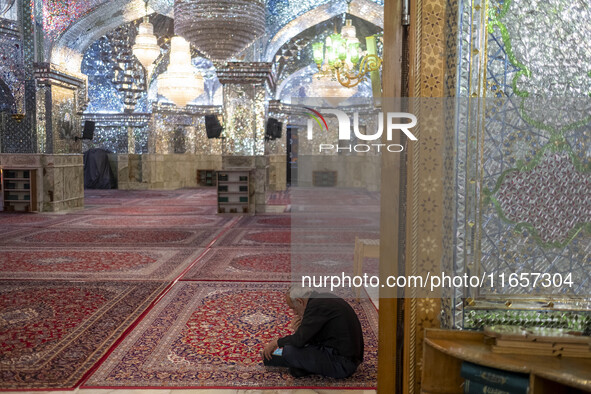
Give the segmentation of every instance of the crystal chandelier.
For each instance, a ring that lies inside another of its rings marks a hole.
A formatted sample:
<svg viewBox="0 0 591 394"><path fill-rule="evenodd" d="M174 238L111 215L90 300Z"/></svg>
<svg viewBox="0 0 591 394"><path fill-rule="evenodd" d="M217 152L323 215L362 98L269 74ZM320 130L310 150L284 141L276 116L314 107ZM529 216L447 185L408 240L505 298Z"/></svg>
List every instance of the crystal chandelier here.
<svg viewBox="0 0 591 394"><path fill-rule="evenodd" d="M170 62L167 71L158 77L158 93L173 101L178 107L183 107L204 92L204 81L202 75L195 70L191 63L190 45L183 37L175 36L171 40Z"/></svg>
<svg viewBox="0 0 591 394"><path fill-rule="evenodd" d="M175 32L184 37L193 44L211 60L218 62L226 61L240 52L265 32L265 0L174 0L174 20Z"/></svg>
<svg viewBox="0 0 591 394"><path fill-rule="evenodd" d="M133 53L150 75L152 67L152 64L160 54L160 48L157 43L157 39L153 32L153 25L148 20L148 10L147 12L148 3L147 0L145 4L146 10L146 14L143 19L143 23L140 24L138 33L135 39L135 43L132 48Z"/></svg>
<svg viewBox="0 0 591 394"><path fill-rule="evenodd" d="M322 98L332 106L337 106L344 101L352 96L357 91L357 87L347 88L334 79L330 73L324 72L318 72L312 76L312 82L306 96L313 97Z"/></svg>
<svg viewBox="0 0 591 394"><path fill-rule="evenodd" d="M340 34L336 32L328 37L324 43L318 42L313 44L313 58L320 71L327 73L332 73L340 84L346 87L352 87L356 86L365 79L366 75L374 71L378 71L383 60L375 54L376 43L374 35L366 38L367 48L373 52L366 55L361 58L362 53L360 47L360 43L356 35L356 29L353 25L351 19L346 19L345 24L341 30Z"/></svg>

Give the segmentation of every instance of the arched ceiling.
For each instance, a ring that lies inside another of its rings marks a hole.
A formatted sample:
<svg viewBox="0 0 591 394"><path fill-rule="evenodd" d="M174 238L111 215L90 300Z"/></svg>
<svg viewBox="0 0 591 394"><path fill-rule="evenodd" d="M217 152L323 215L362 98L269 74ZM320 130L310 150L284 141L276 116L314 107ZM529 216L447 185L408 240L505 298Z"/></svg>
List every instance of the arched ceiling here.
<svg viewBox="0 0 591 394"><path fill-rule="evenodd" d="M303 14L286 24L270 41L265 52L264 61L272 62L279 49L288 41L302 32L318 24L326 21L336 16L344 14L347 10L347 4L343 2L334 2L323 5ZM349 13L367 21L382 29L384 25L383 14L383 7L369 0L353 0L350 5Z"/></svg>
<svg viewBox="0 0 591 394"><path fill-rule="evenodd" d="M92 43L111 30L123 24L144 16L145 3L141 0L109 0L97 6L71 25L53 42L49 55L49 61L72 73L79 74L83 53ZM261 61L272 61L275 55L282 46L296 35L317 24L330 19L347 11L347 5L345 1L338 1L322 5L301 15L288 23L273 37L269 41ZM383 7L369 0L353 0L350 5L350 13L375 25L383 28ZM168 0L151 0L149 4L158 12L164 14L170 14L172 1ZM148 12L154 12L150 8Z"/></svg>
<svg viewBox="0 0 591 394"><path fill-rule="evenodd" d="M141 0L111 0L101 4L87 14L80 18L58 37L53 44L50 54L50 62L59 66L72 73L80 73L80 69L83 55L86 49L99 38L108 32L123 24L141 17L145 14L145 3Z"/></svg>
<svg viewBox="0 0 591 394"><path fill-rule="evenodd" d="M339 29L344 22L343 15L339 14L331 19L319 23L303 31L286 42L277 52L273 60L275 66L274 70L276 79L278 84L282 84L287 78L293 79L293 74L305 67L311 65L316 69L312 54L312 44L316 42L323 42L328 35L332 34L335 28ZM351 19L356 28L357 36L361 38L361 50L365 49L365 42L362 37L372 36L382 31L381 28L363 19L351 15L347 15L347 19ZM280 94L279 90L276 94Z"/></svg>

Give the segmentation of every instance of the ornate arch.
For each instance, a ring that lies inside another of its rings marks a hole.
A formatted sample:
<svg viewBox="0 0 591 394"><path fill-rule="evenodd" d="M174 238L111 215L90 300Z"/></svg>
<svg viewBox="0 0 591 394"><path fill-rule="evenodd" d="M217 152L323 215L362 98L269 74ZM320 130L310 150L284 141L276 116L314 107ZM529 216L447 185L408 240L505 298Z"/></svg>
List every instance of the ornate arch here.
<svg viewBox="0 0 591 394"><path fill-rule="evenodd" d="M281 83L277 88L277 90L275 94L275 99L280 101L282 92L287 85L292 81L297 78L299 78L304 75L311 72L312 71L316 71L314 65L309 65L302 68L291 74L283 81Z"/></svg>
<svg viewBox="0 0 591 394"><path fill-rule="evenodd" d="M111 0L98 6L79 19L65 30L55 41L52 46L49 59L51 63L56 65L68 72L75 73L80 73L82 59L85 51L92 43L109 31L123 24L141 17L145 14L145 3L141 0Z"/></svg>
<svg viewBox="0 0 591 394"><path fill-rule="evenodd" d="M264 61L272 62L275 55L281 47L293 37L307 29L344 13L347 11L347 4L343 2L325 4L303 14L288 23L280 30L275 35L268 44L265 52ZM365 20L383 29L384 23L383 7L369 0L353 0L350 5L350 14Z"/></svg>

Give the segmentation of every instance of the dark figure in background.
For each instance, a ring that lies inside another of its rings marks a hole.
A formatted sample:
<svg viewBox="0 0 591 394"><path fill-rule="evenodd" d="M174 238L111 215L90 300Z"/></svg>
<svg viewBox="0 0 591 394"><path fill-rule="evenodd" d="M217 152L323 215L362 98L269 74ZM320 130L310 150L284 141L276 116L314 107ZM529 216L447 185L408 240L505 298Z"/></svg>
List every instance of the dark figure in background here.
<svg viewBox="0 0 591 394"><path fill-rule="evenodd" d="M350 305L343 299L331 294L320 294L300 286L292 286L286 294L286 302L296 315L292 326L296 331L291 335L273 340L266 344L262 352L264 364L270 366L285 366L293 376L298 377L315 374L336 378L345 378L351 376L363 360L364 345L361 325L356 314ZM272 353L279 347L284 349L281 357L272 356Z"/></svg>

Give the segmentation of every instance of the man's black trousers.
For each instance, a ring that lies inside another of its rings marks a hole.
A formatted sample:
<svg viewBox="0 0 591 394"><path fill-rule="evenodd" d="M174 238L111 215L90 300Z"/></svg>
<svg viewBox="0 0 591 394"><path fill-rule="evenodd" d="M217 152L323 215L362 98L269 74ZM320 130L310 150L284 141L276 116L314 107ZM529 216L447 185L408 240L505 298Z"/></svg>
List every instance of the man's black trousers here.
<svg viewBox="0 0 591 394"><path fill-rule="evenodd" d="M285 345L282 356L287 364L291 367L299 368L313 374L318 374L329 377L338 378L345 378L351 376L357 368L358 364L351 360L342 356L335 354L334 349L321 346L310 345L300 348L289 345Z"/></svg>

